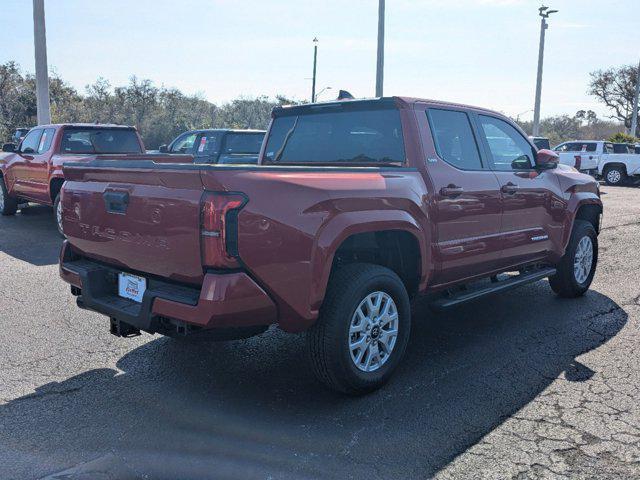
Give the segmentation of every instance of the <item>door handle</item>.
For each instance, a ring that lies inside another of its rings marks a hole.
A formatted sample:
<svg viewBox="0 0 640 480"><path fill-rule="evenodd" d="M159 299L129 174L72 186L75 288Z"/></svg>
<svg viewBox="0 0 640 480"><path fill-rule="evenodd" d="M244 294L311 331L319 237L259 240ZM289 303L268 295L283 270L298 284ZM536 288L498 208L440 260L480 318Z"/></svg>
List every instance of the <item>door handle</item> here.
<svg viewBox="0 0 640 480"><path fill-rule="evenodd" d="M442 188L441 187L440 194L443 196L457 196L463 193L464 189L461 187L451 184L447 186Z"/></svg>
<svg viewBox="0 0 640 480"><path fill-rule="evenodd" d="M501 187L501 192L507 194L514 194L518 190L518 186L516 184L509 182Z"/></svg>

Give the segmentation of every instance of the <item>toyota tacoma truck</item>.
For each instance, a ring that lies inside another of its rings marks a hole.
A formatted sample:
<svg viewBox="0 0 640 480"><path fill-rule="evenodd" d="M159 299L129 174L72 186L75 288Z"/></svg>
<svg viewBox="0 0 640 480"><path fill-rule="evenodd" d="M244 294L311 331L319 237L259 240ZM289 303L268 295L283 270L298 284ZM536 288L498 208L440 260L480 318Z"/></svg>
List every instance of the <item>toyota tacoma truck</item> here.
<svg viewBox="0 0 640 480"><path fill-rule="evenodd" d="M61 213L59 206L59 193L64 180L62 166L67 162L80 162L95 159L97 155L140 154L144 152L144 146L135 128L115 125L81 124L64 124L60 125L43 125L31 129L18 145L11 143L3 145L4 154L0 154L0 215L14 215L21 204L32 202L53 206L58 229L62 234Z"/></svg>
<svg viewBox="0 0 640 480"><path fill-rule="evenodd" d="M306 332L309 357L316 376L332 389L356 395L381 387L402 360L412 327L411 299L427 294L434 309L445 309L548 277L551 289L562 297L579 297L588 290L596 269L602 205L596 180L569 167L559 167L556 153L535 148L521 129L505 116L485 109L418 99L393 97L367 100L353 100L275 108L257 165L158 164L152 161L118 162L106 160L64 165L66 183L62 190L63 223L67 237L60 254L60 276L69 284L79 307L105 314L113 334L125 337L147 332L173 336L198 335L207 330L212 337L238 338L256 334L276 323L284 332Z"/></svg>

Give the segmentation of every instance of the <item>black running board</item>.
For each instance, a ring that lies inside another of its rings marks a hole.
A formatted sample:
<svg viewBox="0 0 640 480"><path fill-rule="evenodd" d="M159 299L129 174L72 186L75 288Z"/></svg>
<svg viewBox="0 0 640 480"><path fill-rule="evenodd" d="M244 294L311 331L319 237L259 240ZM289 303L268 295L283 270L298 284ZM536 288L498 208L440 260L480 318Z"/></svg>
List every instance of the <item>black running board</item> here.
<svg viewBox="0 0 640 480"><path fill-rule="evenodd" d="M504 292L523 285L535 282L556 274L556 268L542 268L534 271L523 273L505 280L493 282L488 286L472 290L463 290L458 293L439 298L431 302L431 307L436 310L445 310L483 297L491 294Z"/></svg>

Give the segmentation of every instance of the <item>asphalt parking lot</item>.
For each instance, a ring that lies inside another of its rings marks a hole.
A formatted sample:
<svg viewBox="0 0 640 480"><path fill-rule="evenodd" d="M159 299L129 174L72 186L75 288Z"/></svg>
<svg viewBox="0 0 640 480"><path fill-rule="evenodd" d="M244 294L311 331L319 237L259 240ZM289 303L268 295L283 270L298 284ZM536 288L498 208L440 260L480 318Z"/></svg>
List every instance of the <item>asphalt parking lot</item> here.
<svg viewBox="0 0 640 480"><path fill-rule="evenodd" d="M600 263L592 289L582 300L562 300L554 297L545 281L444 314L433 314L422 304L416 305L413 335L405 361L386 388L363 398L344 397L327 391L317 384L305 359L303 338L271 330L258 338L235 342L178 341L149 335L125 340L110 336L106 318L80 310L57 274L58 238L50 209L35 206L16 216L0 220L0 479L236 478L240 479L317 478L345 479L474 478L507 479L548 478L640 478L640 187L604 188L605 216L600 241Z"/></svg>

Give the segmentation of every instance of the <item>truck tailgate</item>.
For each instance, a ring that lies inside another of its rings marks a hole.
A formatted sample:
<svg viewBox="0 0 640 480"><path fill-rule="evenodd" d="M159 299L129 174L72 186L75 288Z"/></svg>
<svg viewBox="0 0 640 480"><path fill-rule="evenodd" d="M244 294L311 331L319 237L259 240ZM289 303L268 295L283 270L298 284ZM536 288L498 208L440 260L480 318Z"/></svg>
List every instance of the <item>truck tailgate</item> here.
<svg viewBox="0 0 640 480"><path fill-rule="evenodd" d="M177 281L199 284L203 277L200 248L200 204L203 188L198 169L174 171L168 163L162 170L145 168L143 162L119 166L120 161L102 161L89 165L68 165L64 167L66 181L62 196L64 232L75 251L82 255L135 273L158 276Z"/></svg>

